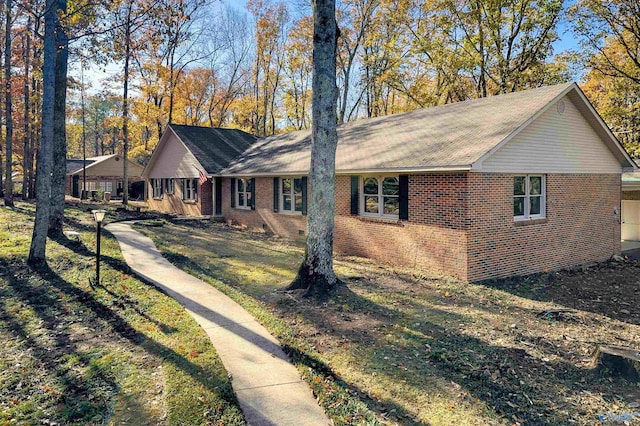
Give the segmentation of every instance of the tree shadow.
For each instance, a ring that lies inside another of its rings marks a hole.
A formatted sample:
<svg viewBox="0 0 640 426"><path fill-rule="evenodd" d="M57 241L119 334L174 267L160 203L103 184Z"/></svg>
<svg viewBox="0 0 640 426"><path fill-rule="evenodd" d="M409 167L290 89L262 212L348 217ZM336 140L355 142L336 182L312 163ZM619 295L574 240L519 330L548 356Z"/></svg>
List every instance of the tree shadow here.
<svg viewBox="0 0 640 426"><path fill-rule="evenodd" d="M43 322L45 330L55 338L56 351L48 351L29 339L29 333L24 330L19 322L14 319L3 309L3 320L7 321L14 333L24 337L35 349L34 353L49 370L61 378L65 388L61 394L63 398L77 398L79 411L75 410L74 406L70 407L68 416L72 416L77 412L81 412L88 396L86 386L81 382L74 381L58 364L60 354L72 353L79 356L84 366L88 365L89 360L78 348L68 335L59 331L59 327L65 316L50 312L45 308L58 306L58 297L55 293L64 295L67 301L81 305L92 313L84 318L91 318L93 328L103 328L154 356L170 363L190 376L204 387L218 394L227 402L237 405L237 400L230 384L226 379L219 378L192 362L181 354L147 336L133 327L122 317L118 311L98 300L93 293L82 289L63 279L46 264L30 268L31 273L41 281L40 285L32 284L28 278L11 273L16 266L5 259L0 258L0 274L13 291L13 297L18 298L21 302L31 306ZM100 380L115 393L119 389L111 377L105 377ZM106 400L100 402L100 412L103 417L109 410Z"/></svg>

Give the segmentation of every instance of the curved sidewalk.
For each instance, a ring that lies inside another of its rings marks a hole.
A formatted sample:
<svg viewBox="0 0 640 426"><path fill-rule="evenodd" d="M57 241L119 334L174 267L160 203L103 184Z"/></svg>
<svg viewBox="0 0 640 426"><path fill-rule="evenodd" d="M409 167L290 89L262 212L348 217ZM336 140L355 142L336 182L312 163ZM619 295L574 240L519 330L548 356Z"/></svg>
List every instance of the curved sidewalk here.
<svg viewBox="0 0 640 426"><path fill-rule="evenodd" d="M207 333L232 380L233 388L249 425L294 425L325 426L331 423L317 403L308 385L300 378L300 374L289 361L276 339L247 312L239 305L210 285L186 273L169 263L157 249L151 239L132 229L128 223L120 222L107 225L105 229L112 233L119 242L123 257L136 274L159 287L180 303Z"/></svg>

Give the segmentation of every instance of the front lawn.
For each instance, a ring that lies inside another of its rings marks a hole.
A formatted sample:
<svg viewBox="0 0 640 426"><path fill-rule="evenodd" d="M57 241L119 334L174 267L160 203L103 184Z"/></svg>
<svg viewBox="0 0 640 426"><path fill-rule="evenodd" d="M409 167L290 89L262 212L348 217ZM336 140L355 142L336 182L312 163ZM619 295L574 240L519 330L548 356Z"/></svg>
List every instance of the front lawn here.
<svg viewBox="0 0 640 426"><path fill-rule="evenodd" d="M47 248L48 267L32 268L26 264L34 215L34 205L19 202L15 208L0 207L0 425L109 424L151 425L164 424L245 424L232 390L229 378L206 334L173 299L135 278L121 257L117 241L106 232L102 239L101 283L92 286L89 281L95 277L95 229L90 210L97 207L86 204L67 207L65 229L79 232L78 238L61 237L49 241ZM121 215L111 208L107 219Z"/></svg>
<svg viewBox="0 0 640 426"><path fill-rule="evenodd" d="M245 306L281 340L337 425L363 422L446 425L546 425L569 424L592 425L616 416L640 411L640 386L595 370L591 355L597 344L603 343L630 346L640 350L640 309L638 298L640 267L636 264L599 266L577 271L554 273L527 279L498 282L490 285L468 284L451 279L374 263L366 259L339 257L336 262L337 273L346 284L326 304L278 291L292 280L303 254L303 248L273 237L241 231L218 224L182 221L154 227L141 225L137 228L151 236L165 256L180 267L218 287ZM559 315L538 315L553 308L571 308L576 310Z"/></svg>

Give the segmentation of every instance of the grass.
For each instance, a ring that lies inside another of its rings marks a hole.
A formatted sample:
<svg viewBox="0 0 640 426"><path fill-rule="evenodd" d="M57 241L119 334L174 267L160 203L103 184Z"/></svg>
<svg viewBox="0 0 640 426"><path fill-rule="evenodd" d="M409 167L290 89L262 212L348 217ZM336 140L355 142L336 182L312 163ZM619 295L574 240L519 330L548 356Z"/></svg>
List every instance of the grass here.
<svg viewBox="0 0 640 426"><path fill-rule="evenodd" d="M80 232L78 240L59 237L49 241L47 247L48 266L33 268L26 264L34 214L33 204L17 203L17 208L0 208L0 365L0 425L19 424L185 424L245 424L228 377L207 336L177 303L163 293L133 276L121 258L117 242L106 232L102 238L101 283L89 284L95 273L95 226L90 215L91 205L83 204L67 207L65 229ZM110 208L108 219L118 218L121 214Z"/></svg>
<svg viewBox="0 0 640 426"><path fill-rule="evenodd" d="M570 271L519 280L471 285L448 278L382 265L364 259L340 257L336 262L336 271L346 283L327 303L318 303L279 291L293 279L304 249L273 237L234 230L222 225L199 222L182 222L138 229L153 237L159 249L175 264L226 292L256 316L281 342L312 387L335 424L351 424L514 425L598 424L600 417L635 412L640 404L640 387L595 368L590 355L597 344L606 343L640 347L640 309L637 305L638 265L603 265L583 271ZM538 316L543 310L568 307L575 310L558 318ZM620 303L626 303L624 312L619 309Z"/></svg>

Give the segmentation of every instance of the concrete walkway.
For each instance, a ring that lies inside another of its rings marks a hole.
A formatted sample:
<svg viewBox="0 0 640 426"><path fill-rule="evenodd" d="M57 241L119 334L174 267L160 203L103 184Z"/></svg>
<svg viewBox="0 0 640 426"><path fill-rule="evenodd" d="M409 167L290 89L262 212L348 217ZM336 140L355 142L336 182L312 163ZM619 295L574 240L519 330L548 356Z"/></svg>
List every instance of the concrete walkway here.
<svg viewBox="0 0 640 426"><path fill-rule="evenodd" d="M248 423L255 426L268 425L327 425L332 424L317 403L308 385L300 378L300 374L290 362L275 338L239 305L210 285L180 270L164 259L151 240L133 229L126 222L111 223L105 227L119 242L124 259L136 274L159 287L180 303L208 334L227 371L232 377L232 385Z"/></svg>

